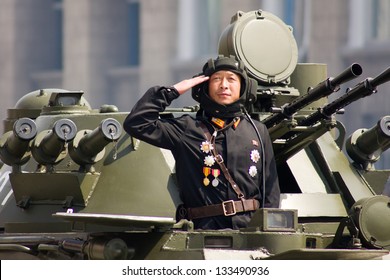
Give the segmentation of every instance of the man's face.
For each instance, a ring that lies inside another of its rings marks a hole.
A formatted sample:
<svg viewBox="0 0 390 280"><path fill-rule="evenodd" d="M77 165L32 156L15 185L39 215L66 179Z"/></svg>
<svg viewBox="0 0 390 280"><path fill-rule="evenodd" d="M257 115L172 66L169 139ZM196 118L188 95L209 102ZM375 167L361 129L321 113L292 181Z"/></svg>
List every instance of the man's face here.
<svg viewBox="0 0 390 280"><path fill-rule="evenodd" d="M241 82L240 76L230 71L222 70L217 72L216 72L210 76L209 83L209 95L212 100L219 104L224 105L228 105L236 101L240 98L240 94Z"/></svg>

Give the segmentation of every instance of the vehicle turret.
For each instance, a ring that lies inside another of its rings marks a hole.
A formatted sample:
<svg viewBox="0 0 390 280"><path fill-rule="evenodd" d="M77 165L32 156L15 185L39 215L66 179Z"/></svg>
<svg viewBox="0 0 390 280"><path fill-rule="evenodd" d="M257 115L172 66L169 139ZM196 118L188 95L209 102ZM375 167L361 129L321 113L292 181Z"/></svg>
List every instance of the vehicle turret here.
<svg viewBox="0 0 390 280"><path fill-rule="evenodd" d="M44 107L48 106L52 93L60 93L67 94L71 92L63 89L55 88L48 88L46 89L41 89L30 92L26 94L18 100L14 107L7 110L7 119L3 120L4 128L4 132L10 131L13 127L13 123L17 120L24 117L34 119L38 117L41 114ZM85 98L81 96L79 104L88 110L91 110L91 106Z"/></svg>

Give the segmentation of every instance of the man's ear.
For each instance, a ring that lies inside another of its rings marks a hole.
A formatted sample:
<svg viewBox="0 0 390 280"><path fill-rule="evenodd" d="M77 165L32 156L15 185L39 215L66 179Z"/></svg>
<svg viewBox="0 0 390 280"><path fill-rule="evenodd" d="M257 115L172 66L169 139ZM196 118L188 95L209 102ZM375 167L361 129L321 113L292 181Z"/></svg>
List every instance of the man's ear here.
<svg viewBox="0 0 390 280"><path fill-rule="evenodd" d="M254 104L257 98L257 92L258 84L257 80L248 77L247 81L248 83L246 91L247 91L246 96L245 104L244 104L247 109L251 106L250 105Z"/></svg>

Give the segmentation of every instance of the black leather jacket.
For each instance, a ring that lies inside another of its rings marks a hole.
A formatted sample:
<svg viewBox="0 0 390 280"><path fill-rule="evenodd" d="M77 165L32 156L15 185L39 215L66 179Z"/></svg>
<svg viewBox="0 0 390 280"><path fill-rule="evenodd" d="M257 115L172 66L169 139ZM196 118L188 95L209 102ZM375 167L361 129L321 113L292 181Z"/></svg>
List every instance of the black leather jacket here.
<svg viewBox="0 0 390 280"><path fill-rule="evenodd" d="M211 123L210 118L199 116L195 118L189 115L184 115L180 117L163 119L159 117L159 113L164 111L179 94L174 88L160 87L151 87L134 107L124 122L124 129L131 135L152 145L171 150L176 162L176 174L182 200L187 208L198 207L206 205L218 204L228 200L238 200L237 195L224 177L217 163L210 166L205 164L205 158L211 154L202 150L202 143L207 140L199 123L204 122L212 134L216 127ZM217 134L216 141L216 148L222 156L231 175L247 199L255 198L262 204L262 147L254 128L244 114L236 128L233 126ZM261 136L264 147L265 163L265 207L279 207L280 192L276 168L271 141L265 125L253 119ZM254 212L247 212L229 216L217 216L193 220L195 228L206 229L217 229L230 228L234 229L246 227ZM218 184L215 188L211 183L214 179L218 179ZM207 187L204 182L206 176L209 180ZM205 174L205 167L210 169Z"/></svg>

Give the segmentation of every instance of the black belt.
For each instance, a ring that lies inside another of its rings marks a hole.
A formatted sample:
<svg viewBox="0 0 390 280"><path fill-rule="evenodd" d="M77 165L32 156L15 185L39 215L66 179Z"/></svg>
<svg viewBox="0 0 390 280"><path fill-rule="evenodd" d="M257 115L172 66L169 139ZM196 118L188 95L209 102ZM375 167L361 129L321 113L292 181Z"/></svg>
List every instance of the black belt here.
<svg viewBox="0 0 390 280"><path fill-rule="evenodd" d="M220 204L216 204L205 206L193 208L188 208L187 211L188 217L190 220L209 217L216 216L232 216L238 213L253 211L257 210L260 206L259 200L253 199L240 199L242 200L235 201L231 200L225 201Z"/></svg>

